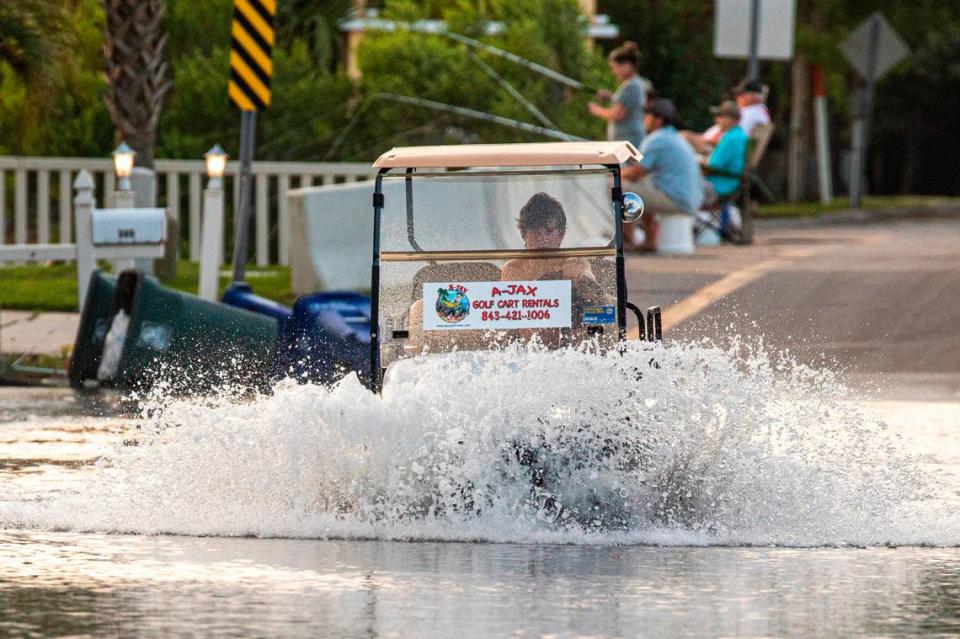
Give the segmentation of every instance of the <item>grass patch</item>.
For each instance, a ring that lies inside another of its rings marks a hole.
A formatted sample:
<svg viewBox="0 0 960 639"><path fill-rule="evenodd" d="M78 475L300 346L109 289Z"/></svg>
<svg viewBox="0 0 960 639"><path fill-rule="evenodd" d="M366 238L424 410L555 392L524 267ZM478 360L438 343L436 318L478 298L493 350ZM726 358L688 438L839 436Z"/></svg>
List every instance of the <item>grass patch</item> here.
<svg viewBox="0 0 960 639"><path fill-rule="evenodd" d="M0 308L36 311L77 311L76 263L58 263L49 265L37 264L0 266ZM284 304L291 304L296 297L291 290L289 267L281 266L272 266L260 268L247 268L247 280L257 294ZM198 290L199 264L195 262L180 261L177 266L177 276L172 281L163 283L174 289L196 294ZM221 295L232 278L222 272L219 281ZM100 267L109 272L109 264L103 263Z"/></svg>
<svg viewBox="0 0 960 639"><path fill-rule="evenodd" d="M823 214L840 212L849 209L849 198L834 198L828 205L815 202L779 203L759 206L756 212L757 217L815 217ZM879 211L897 209L910 209L953 206L960 207L960 197L928 196L870 196L862 199L862 210Z"/></svg>

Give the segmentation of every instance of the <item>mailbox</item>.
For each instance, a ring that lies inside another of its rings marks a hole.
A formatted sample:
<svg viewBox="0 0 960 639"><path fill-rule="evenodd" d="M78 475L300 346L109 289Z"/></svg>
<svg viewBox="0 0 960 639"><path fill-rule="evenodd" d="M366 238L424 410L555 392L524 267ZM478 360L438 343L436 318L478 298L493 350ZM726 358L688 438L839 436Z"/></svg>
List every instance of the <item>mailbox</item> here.
<svg viewBox="0 0 960 639"><path fill-rule="evenodd" d="M161 208L115 208L111 209L95 209L92 214L92 242L94 246L137 244L162 244L166 238L166 211Z"/></svg>

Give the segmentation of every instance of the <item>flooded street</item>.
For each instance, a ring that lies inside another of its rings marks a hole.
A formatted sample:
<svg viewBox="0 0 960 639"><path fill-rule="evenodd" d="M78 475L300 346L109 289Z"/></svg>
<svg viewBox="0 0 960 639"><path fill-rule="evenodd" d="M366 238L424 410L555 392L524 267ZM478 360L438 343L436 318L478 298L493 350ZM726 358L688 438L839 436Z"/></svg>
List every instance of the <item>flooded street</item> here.
<svg viewBox="0 0 960 639"><path fill-rule="evenodd" d="M79 397L66 390L1 388L0 397L0 472L4 489L0 506L0 635L283 636L403 637L588 636L655 636L864 636L921 634L953 636L960 632L960 448L954 434L960 422L960 402L851 400L817 407L817 415L852 405L865 420L852 426L861 430L881 419L888 427L877 430L900 439L908 463L933 478L924 495L884 493L874 501L807 504L787 475L772 493L740 494L746 512L699 511L694 519L604 532L513 523L481 513L470 520L447 516L422 526L382 515L379 524L345 512L333 520L304 515L303 510L324 509L307 497L330 489L297 465L304 448L331 446L305 437L301 426L292 440L275 408L294 421L306 414L338 414L343 426L381 419L358 400L296 387L241 406L217 405L207 417L196 402L167 406L165 419L177 419L180 428L162 434L163 441L133 446L156 421L114 414L108 401ZM805 517L773 516L760 506L785 492ZM847 522L841 510L886 506L912 521L873 520L866 510ZM212 433L232 420L245 421L232 450ZM143 449L160 456L169 477L144 476L160 469L144 457L124 458ZM795 481L821 485L825 478L807 467ZM303 490L290 492L270 485L299 481ZM256 438L264 434L280 442L275 449ZM887 453L863 439L873 458ZM757 468L760 479L768 482L770 469ZM335 465L335 459L320 456L316 464ZM407 452L393 448L394 463ZM355 423L343 411L356 410Z"/></svg>
<svg viewBox="0 0 960 639"><path fill-rule="evenodd" d="M956 549L889 548L847 549L687 548L241 539L7 532L0 534L1 627L5 634L70 635L431 637L554 636L643 636L645 628L656 628L655 636L860 636L928 634L954 637L960 630L960 554Z"/></svg>

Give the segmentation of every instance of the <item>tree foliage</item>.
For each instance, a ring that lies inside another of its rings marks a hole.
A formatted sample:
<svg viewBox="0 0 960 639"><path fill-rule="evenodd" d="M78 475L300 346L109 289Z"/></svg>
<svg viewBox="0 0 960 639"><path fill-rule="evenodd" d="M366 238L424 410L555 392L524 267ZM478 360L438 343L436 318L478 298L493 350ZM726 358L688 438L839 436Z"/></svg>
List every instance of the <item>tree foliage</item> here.
<svg viewBox="0 0 960 639"><path fill-rule="evenodd" d="M398 103L373 100L369 97L381 92L423 98L540 125L538 120L483 71L473 56L477 55L547 116L561 131L593 139L603 134L602 124L587 115L588 92L572 90L514 63L483 52L474 52L464 45L441 36L400 30L394 33L366 34L359 50L359 62L363 75L362 90L363 120L343 154L361 157L379 139L383 139L382 149L396 144L461 141L487 142L544 140L542 136L456 115ZM393 0L386 3L383 16L403 23L428 18L444 19L451 31L483 41L592 85L608 73L600 54L587 51L582 34L583 22L575 0L531 0L521 3L498 0L484 3L452 2L438 3ZM483 28L490 21L503 22L503 34L486 36Z"/></svg>
<svg viewBox="0 0 960 639"><path fill-rule="evenodd" d="M336 24L352 6L351 0L281 0L278 4L273 106L258 116L258 159L370 160L392 145L476 141L538 141L544 137L446 113L371 98L375 92L391 92L453 104L536 124L534 116L485 74L463 46L440 37L408 33L366 33L359 52L363 79L356 84L344 76L345 41ZM912 55L877 84L870 182L875 192L957 193L960 157L947 142L960 139L960 3L924 0L798 0L797 52L824 68L828 83L834 149L849 146L849 105L860 82L837 49L840 42L873 11L880 10L911 47ZM714 3L695 0L599 0L597 9L621 29L619 42L601 41L590 50L584 44L577 0L388 0L367 4L383 7L382 16L399 20L444 19L452 31L483 40L594 86L611 89L615 86L604 60L607 50L626 38L637 41L643 56L641 73L652 80L658 92L675 100L687 124L698 129L710 124L707 107L723 98L746 71L746 61L716 60L712 53ZM103 102L103 12L100 0L0 0L0 154L105 156L113 146L112 127ZM198 158L217 141L235 157L240 119L225 98L233 0L167 0L167 51L174 83L157 126L157 157ZM588 138L602 138L605 127L585 111L590 92L574 90L483 52L479 56L540 109L561 130ZM762 62L761 78L771 86L770 105L782 137L789 126L790 68L785 62ZM497 35L484 34L489 21L501 22L505 29Z"/></svg>
<svg viewBox="0 0 960 639"><path fill-rule="evenodd" d="M101 97L105 88L102 71L103 11L98 0L74 0L70 1L40 0L24 2L4 0L0 5L0 14L16 9L41 7L29 18L47 43L35 49L28 66L18 65L5 56L0 61L0 153L22 155L40 154L57 155L100 155L111 148L112 127ZM17 48L4 33L0 38L8 49Z"/></svg>

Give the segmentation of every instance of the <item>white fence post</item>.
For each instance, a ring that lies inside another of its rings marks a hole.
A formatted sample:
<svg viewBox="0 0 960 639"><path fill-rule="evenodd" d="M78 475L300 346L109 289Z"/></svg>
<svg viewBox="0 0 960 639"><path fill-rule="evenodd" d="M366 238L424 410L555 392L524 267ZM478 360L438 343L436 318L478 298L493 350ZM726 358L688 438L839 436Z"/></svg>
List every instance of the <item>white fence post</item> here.
<svg viewBox="0 0 960 639"><path fill-rule="evenodd" d="M290 175L282 174L278 176L277 200L278 198L278 262L282 265L289 265L289 246L290 242L289 215L289 207L287 197L287 193L290 187Z"/></svg>
<svg viewBox="0 0 960 639"><path fill-rule="evenodd" d="M188 227L189 259L192 261L199 261L201 254L201 246L202 242L201 229L201 174L191 171L189 179L189 212Z"/></svg>
<svg viewBox="0 0 960 639"><path fill-rule="evenodd" d="M95 206L95 200L93 192L93 180L89 172L85 170L80 170L74 182L74 205L77 263L78 293L79 307L82 312L90 277L96 266L92 238L92 212Z"/></svg>
<svg viewBox="0 0 960 639"><path fill-rule="evenodd" d="M70 170L61 170L59 176L59 191L60 195L59 210L59 225L60 233L59 243L64 244L69 244L72 240L72 229L71 206L70 204L71 198Z"/></svg>
<svg viewBox="0 0 960 639"><path fill-rule="evenodd" d="M22 169L16 171L15 176L14 210L15 214L15 243L24 244L27 242L27 213L28 209L27 198L27 171Z"/></svg>
<svg viewBox="0 0 960 639"><path fill-rule="evenodd" d="M5 180L6 178L5 171L0 170L0 245L5 244L6 226L6 193Z"/></svg>
<svg viewBox="0 0 960 639"><path fill-rule="evenodd" d="M37 243L46 244L50 242L50 176L48 171L42 170L37 173L36 209L37 215Z"/></svg>
<svg viewBox="0 0 960 639"><path fill-rule="evenodd" d="M269 232L268 187L269 183L267 175L262 173L256 176L256 262L257 266L266 266L270 264L269 247Z"/></svg>
<svg viewBox="0 0 960 639"><path fill-rule="evenodd" d="M223 236L224 192L222 188L208 187L203 193L202 245L200 252L200 270L199 297L215 302L218 292L219 271L223 260L223 248L221 240Z"/></svg>

